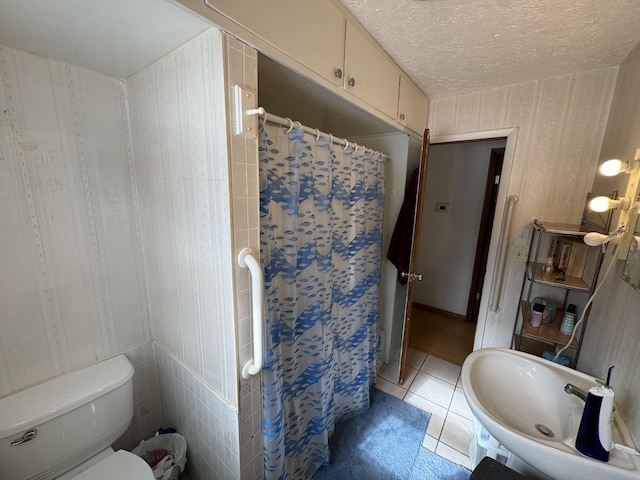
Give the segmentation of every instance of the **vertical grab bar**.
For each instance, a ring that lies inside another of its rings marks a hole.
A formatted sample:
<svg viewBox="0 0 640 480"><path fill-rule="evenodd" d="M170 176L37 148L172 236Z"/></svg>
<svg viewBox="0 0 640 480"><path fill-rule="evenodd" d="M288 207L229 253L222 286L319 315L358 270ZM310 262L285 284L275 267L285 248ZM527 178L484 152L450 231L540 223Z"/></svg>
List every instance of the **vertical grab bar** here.
<svg viewBox="0 0 640 480"><path fill-rule="evenodd" d="M503 215L501 229L499 238L496 269L495 269L492 282L493 286L492 295L490 306L490 310L492 313L496 313L500 310L499 305L505 266L505 257L507 245L506 237L509 231L513 208L518 199L515 195L507 196L506 203L506 210Z"/></svg>
<svg viewBox="0 0 640 480"><path fill-rule="evenodd" d="M251 376L259 374L263 366L263 325L264 285L262 269L258 261L255 250L247 247L243 249L239 252L237 261L240 267L249 269L251 276L252 302L252 322L253 344L253 359L246 362L242 369L242 377L248 380Z"/></svg>

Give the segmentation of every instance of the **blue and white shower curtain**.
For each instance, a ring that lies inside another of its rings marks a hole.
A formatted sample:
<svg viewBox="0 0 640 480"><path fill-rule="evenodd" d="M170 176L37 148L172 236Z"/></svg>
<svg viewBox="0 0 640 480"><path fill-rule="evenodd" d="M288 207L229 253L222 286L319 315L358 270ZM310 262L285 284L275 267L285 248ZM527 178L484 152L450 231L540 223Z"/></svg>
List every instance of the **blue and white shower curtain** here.
<svg viewBox="0 0 640 480"><path fill-rule="evenodd" d="M379 154L332 145L329 139L306 134L299 128L288 129L260 123L260 164L261 258L265 274L266 316L265 364L263 372L263 426L266 479L309 479L320 466L329 463L328 439L336 422L360 413L369 407L369 389L374 382L380 347L378 328L384 180L384 157Z"/></svg>

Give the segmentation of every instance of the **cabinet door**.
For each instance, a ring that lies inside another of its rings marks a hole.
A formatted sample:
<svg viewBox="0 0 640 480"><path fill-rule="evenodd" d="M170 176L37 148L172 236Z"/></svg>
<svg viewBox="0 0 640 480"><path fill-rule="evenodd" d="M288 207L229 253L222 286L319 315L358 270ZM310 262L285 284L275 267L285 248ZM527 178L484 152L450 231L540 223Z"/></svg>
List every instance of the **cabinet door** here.
<svg viewBox="0 0 640 480"><path fill-rule="evenodd" d="M349 21L346 21L346 28L344 88L355 96L394 119L396 118L399 86L399 69L380 49L378 45Z"/></svg>
<svg viewBox="0 0 640 480"><path fill-rule="evenodd" d="M345 20L341 11L332 2L312 0L207 0L206 4L273 45L285 53L336 85L342 85L342 78L336 76L336 71L343 68L344 60Z"/></svg>
<svg viewBox="0 0 640 480"><path fill-rule="evenodd" d="M414 84L406 75L401 75L400 82L397 121L401 124L418 133L423 132L427 125L428 107L428 99Z"/></svg>

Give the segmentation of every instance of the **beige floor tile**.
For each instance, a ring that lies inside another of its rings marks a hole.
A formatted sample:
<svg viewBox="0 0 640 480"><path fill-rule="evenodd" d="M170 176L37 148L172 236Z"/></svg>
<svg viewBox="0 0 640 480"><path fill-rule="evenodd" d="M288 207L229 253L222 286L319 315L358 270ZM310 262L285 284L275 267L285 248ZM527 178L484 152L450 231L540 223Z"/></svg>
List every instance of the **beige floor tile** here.
<svg viewBox="0 0 640 480"><path fill-rule="evenodd" d="M407 365L419 370L427 357L426 353L413 349L409 349L407 356Z"/></svg>
<svg viewBox="0 0 640 480"><path fill-rule="evenodd" d="M420 371L441 379L455 386L460 375L461 367L450 362L438 358L431 355L429 355L421 366Z"/></svg>
<svg viewBox="0 0 640 480"><path fill-rule="evenodd" d="M410 348L407 358L407 367L404 386L397 385L399 361L395 361L383 367L377 379L377 388L431 414L430 420L422 443L423 447L455 463L471 470L471 461L468 455L469 444L475 433L473 423L473 415L467 404L460 382L460 366Z"/></svg>
<svg viewBox="0 0 640 480"><path fill-rule="evenodd" d="M468 469L471 469L471 463L469 457L463 454L457 450L447 445L442 442L439 442L435 453L451 461Z"/></svg>
<svg viewBox="0 0 640 480"><path fill-rule="evenodd" d="M399 362L392 362L383 368L380 374L381 377L389 381L389 382L397 384L400 366ZM405 380L403 386L406 389L413 381L418 372L418 370L414 368L407 366L405 370Z"/></svg>
<svg viewBox="0 0 640 480"><path fill-rule="evenodd" d="M420 372L419 372L408 390L422 397L447 409L449 408L454 392L455 386L439 378Z"/></svg>
<svg viewBox="0 0 640 480"><path fill-rule="evenodd" d="M426 433L422 443L422 447L427 448L430 452L435 452L438 443L438 439L430 435L427 434Z"/></svg>
<svg viewBox="0 0 640 480"><path fill-rule="evenodd" d="M454 413L449 411L445 421L443 429L439 439L441 443L444 443L451 447L468 456L468 452L469 444L475 433L473 423L472 421Z"/></svg>
<svg viewBox="0 0 640 480"><path fill-rule="evenodd" d="M380 390L393 396L401 400L403 400L407 392L407 390L398 385L387 380L381 377L377 377L376 382L376 387Z"/></svg>
<svg viewBox="0 0 640 480"><path fill-rule="evenodd" d="M408 392L405 397L404 401L424 411L431 413L431 418L430 418L426 433L432 437L439 438L447 415L447 409L428 400L412 392Z"/></svg>
<svg viewBox="0 0 640 480"><path fill-rule="evenodd" d="M469 407L463 392L462 388L456 387L451 404L450 409L453 412L469 420L473 420L474 416Z"/></svg>

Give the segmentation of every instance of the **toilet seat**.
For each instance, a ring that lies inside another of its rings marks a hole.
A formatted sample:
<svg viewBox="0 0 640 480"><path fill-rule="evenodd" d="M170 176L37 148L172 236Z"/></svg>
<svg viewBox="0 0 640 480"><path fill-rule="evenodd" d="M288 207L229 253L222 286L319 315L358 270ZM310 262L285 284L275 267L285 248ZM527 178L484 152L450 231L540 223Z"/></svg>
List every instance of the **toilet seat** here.
<svg viewBox="0 0 640 480"><path fill-rule="evenodd" d="M115 479L122 480L154 480L154 474L149 466L143 459L132 453L124 450L119 450L101 461L84 471L74 478L74 480L111 480Z"/></svg>

